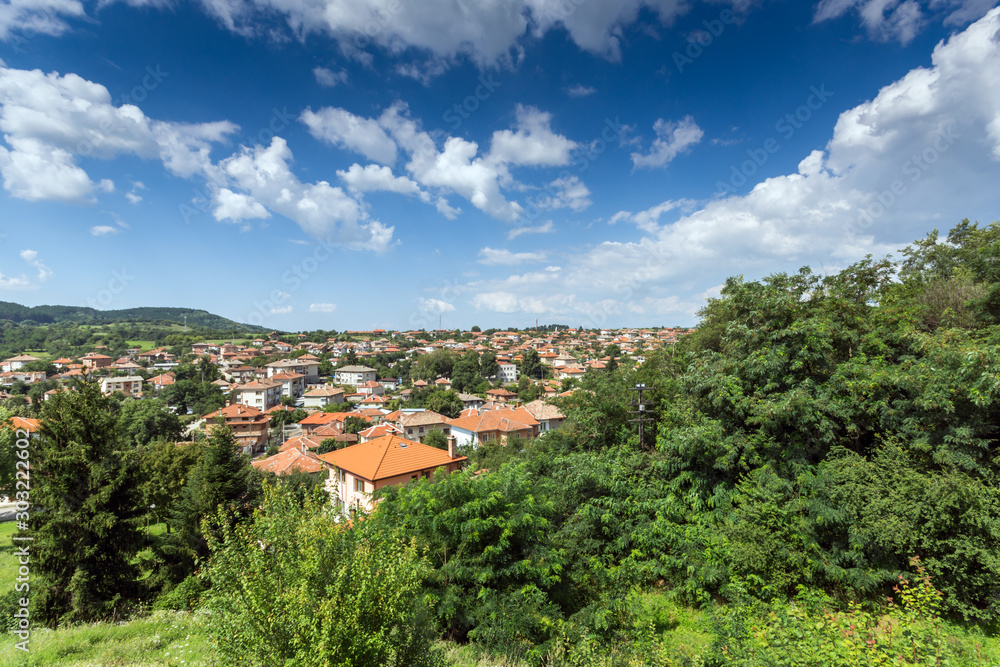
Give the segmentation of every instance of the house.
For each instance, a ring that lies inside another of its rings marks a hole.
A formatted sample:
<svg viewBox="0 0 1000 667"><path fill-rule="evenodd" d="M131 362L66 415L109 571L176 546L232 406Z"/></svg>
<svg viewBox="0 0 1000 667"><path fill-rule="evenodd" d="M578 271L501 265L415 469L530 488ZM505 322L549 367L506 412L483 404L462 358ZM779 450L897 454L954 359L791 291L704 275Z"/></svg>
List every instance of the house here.
<svg viewBox="0 0 1000 667"><path fill-rule="evenodd" d="M174 373L168 372L163 374L155 376L149 380L150 384L152 385L155 392L159 392L166 387L173 385L176 382Z"/></svg>
<svg viewBox="0 0 1000 667"><path fill-rule="evenodd" d="M326 472L326 467L313 452L308 451L298 448L292 447L272 456L251 461L251 465L261 471L274 473L278 475L288 475L296 472L313 473Z"/></svg>
<svg viewBox="0 0 1000 667"><path fill-rule="evenodd" d="M539 431L539 422L527 411L522 406L515 409L503 408L485 410L476 415L463 416L447 422L459 446L469 446L476 447L485 442L499 442L505 445L517 439L538 437Z"/></svg>
<svg viewBox="0 0 1000 667"><path fill-rule="evenodd" d="M321 427L329 425L333 425L336 430L341 433L343 432L343 422L350 413L337 413L315 412L299 422L304 434L309 435Z"/></svg>
<svg viewBox="0 0 1000 667"><path fill-rule="evenodd" d="M0 371L5 372L10 372L19 370L29 363L40 361L40 359L31 355L24 354L5 359L0 365Z"/></svg>
<svg viewBox="0 0 1000 667"><path fill-rule="evenodd" d="M398 389L399 385L399 380L396 378L381 378L376 381L387 391L394 391Z"/></svg>
<svg viewBox="0 0 1000 667"><path fill-rule="evenodd" d="M497 376L501 383L508 384L517 382L518 376L517 366L513 363L508 362L498 363L499 370Z"/></svg>
<svg viewBox="0 0 1000 667"><path fill-rule="evenodd" d="M389 399L381 395L374 394L372 395L368 395L358 402L358 406L363 409L380 408L389 402Z"/></svg>
<svg viewBox="0 0 1000 667"><path fill-rule="evenodd" d="M228 406L204 416L206 435L210 435L213 430L218 426L217 421L221 418L224 424L232 429L235 437L245 453L251 453L265 447L268 441L268 429L270 417L258 408L237 403Z"/></svg>
<svg viewBox="0 0 1000 667"><path fill-rule="evenodd" d="M498 388L496 389L492 389L486 392L489 399L502 403L515 400L517 398L517 394L502 388Z"/></svg>
<svg viewBox="0 0 1000 667"><path fill-rule="evenodd" d="M423 478L432 479L440 467L446 473L458 471L467 457L458 456L454 440L450 441L448 452L394 435L389 435L321 455L319 459L328 467L330 476L325 486L336 506L343 515L356 508L369 512L372 508L372 493L377 489L393 485L398 485Z"/></svg>
<svg viewBox="0 0 1000 667"><path fill-rule="evenodd" d="M256 380L233 388L237 402L247 406L253 407L263 412L278 404L282 395L283 387L281 383L268 380Z"/></svg>
<svg viewBox="0 0 1000 667"><path fill-rule="evenodd" d="M254 367L243 365L230 367L222 371L222 375L231 382L235 382L242 383L249 382L259 377L260 371Z"/></svg>
<svg viewBox="0 0 1000 667"><path fill-rule="evenodd" d="M364 442L376 439L380 437L391 435L403 436L402 432L396 425L389 423L383 423L368 427L357 434L359 442Z"/></svg>
<svg viewBox="0 0 1000 667"><path fill-rule="evenodd" d="M286 451L290 449L297 449L301 451L316 450L320 447L321 441L310 436L306 435L300 435L289 438L281 445L279 451Z"/></svg>
<svg viewBox="0 0 1000 667"><path fill-rule="evenodd" d="M348 365L340 368L335 371L334 376L336 384L349 385L356 387L360 386L367 382L376 380L377 372L375 369L364 366L356 365Z"/></svg>
<svg viewBox="0 0 1000 667"><path fill-rule="evenodd" d="M37 438L40 434L41 421L37 419L14 416L9 418L8 423L15 431L20 430L26 431L30 439L31 438Z"/></svg>
<svg viewBox="0 0 1000 667"><path fill-rule="evenodd" d="M466 408L475 408L477 409L483 407L485 402L483 398L475 395L463 393L459 393L459 400L462 401Z"/></svg>
<svg viewBox="0 0 1000 667"><path fill-rule="evenodd" d="M281 387L281 395L284 397L297 398L305 392L305 376L301 374L292 372L281 372L272 374L267 380L278 383Z"/></svg>
<svg viewBox="0 0 1000 667"><path fill-rule="evenodd" d="M366 395L385 395L385 389L383 385L375 381L368 381L357 387L357 392Z"/></svg>
<svg viewBox="0 0 1000 667"><path fill-rule="evenodd" d="M96 369L109 367L113 361L111 357L104 355L93 353L89 353L80 359L85 369Z"/></svg>
<svg viewBox="0 0 1000 667"><path fill-rule="evenodd" d="M302 397L303 406L307 408L321 408L329 404L340 404L344 403L344 390L338 387L324 386L320 386L307 391Z"/></svg>
<svg viewBox="0 0 1000 667"><path fill-rule="evenodd" d="M408 412L402 413L397 423L404 437L411 440L415 440L422 443L427 435L434 430L440 430L447 436L451 436L451 429L445 416L430 410L423 410L416 412Z"/></svg>
<svg viewBox="0 0 1000 667"><path fill-rule="evenodd" d="M101 390L103 394L108 395L116 392L120 392L130 396L137 397L141 396L142 390L143 378L139 376L122 376L118 377L106 377L101 380Z"/></svg>
<svg viewBox="0 0 1000 667"><path fill-rule="evenodd" d="M539 423L539 434L554 430L560 427L565 419L565 415L556 407L541 400L535 400L521 406L534 417Z"/></svg>
<svg viewBox="0 0 1000 667"><path fill-rule="evenodd" d="M557 367L554 374L557 379L562 379L577 378L581 377L585 374L584 370L578 367L569 366Z"/></svg>
<svg viewBox="0 0 1000 667"><path fill-rule="evenodd" d="M320 382L321 378L319 373L320 361L315 361L305 360L301 359L284 359L269 363L266 366L268 379L279 373L295 373L301 375L305 378L305 384L314 384Z"/></svg>
<svg viewBox="0 0 1000 667"><path fill-rule="evenodd" d="M452 387L450 380L451 379L441 378L436 380L434 384L435 389L442 390L450 390Z"/></svg>

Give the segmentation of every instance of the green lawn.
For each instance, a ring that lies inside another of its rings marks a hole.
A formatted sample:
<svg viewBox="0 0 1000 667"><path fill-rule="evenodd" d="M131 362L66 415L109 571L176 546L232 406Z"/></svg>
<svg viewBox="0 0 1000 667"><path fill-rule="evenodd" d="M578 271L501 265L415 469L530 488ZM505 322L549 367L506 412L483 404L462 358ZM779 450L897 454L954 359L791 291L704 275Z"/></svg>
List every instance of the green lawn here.
<svg viewBox="0 0 1000 667"><path fill-rule="evenodd" d="M141 352L147 352L155 347L155 341L143 340L137 340L133 341L126 341L126 344L131 348L139 348Z"/></svg>
<svg viewBox="0 0 1000 667"><path fill-rule="evenodd" d="M12 555L15 549L14 544L11 538L17 531L15 522L11 521L12 522L0 523L0 596L12 588L15 582L18 564L16 558Z"/></svg>
<svg viewBox="0 0 1000 667"><path fill-rule="evenodd" d="M213 649L203 628L201 615L184 612L156 612L149 617L122 624L90 624L56 630L33 629L27 654L15 648L18 638L6 635L0 639L0 667L58 665L68 667L115 666L146 667L172 666L198 667L218 664L213 655Z"/></svg>

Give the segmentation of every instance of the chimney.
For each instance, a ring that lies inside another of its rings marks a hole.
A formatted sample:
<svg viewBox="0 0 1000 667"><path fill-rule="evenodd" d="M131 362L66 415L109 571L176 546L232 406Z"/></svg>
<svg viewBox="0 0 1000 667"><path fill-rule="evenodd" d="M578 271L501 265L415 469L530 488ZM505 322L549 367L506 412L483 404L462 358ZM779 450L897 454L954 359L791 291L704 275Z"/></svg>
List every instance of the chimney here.
<svg viewBox="0 0 1000 667"><path fill-rule="evenodd" d="M453 435L448 436L448 454L451 459L457 458L457 438Z"/></svg>

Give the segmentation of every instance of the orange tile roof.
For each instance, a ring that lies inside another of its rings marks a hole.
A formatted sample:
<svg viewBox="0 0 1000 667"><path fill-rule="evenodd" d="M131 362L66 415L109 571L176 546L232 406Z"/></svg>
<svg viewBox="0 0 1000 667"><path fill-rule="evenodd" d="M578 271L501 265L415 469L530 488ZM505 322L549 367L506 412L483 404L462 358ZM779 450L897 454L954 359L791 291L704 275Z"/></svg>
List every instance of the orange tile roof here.
<svg viewBox="0 0 1000 667"><path fill-rule="evenodd" d="M302 425L323 425L346 418L346 413L337 413L315 412L299 422Z"/></svg>
<svg viewBox="0 0 1000 667"><path fill-rule="evenodd" d="M38 432L41 425L41 421L37 419L14 416L10 418L9 423L16 429L23 429L30 433Z"/></svg>
<svg viewBox="0 0 1000 667"><path fill-rule="evenodd" d="M452 459L446 451L393 435L389 435L318 456L321 460L370 481L375 481L433 468L455 462L467 460L467 457L461 456Z"/></svg>
<svg viewBox="0 0 1000 667"><path fill-rule="evenodd" d="M303 454L301 449L292 448L267 458L255 460L251 463L256 469L272 472L281 475L297 471L309 473L321 472L325 467L313 453Z"/></svg>
<svg viewBox="0 0 1000 667"><path fill-rule="evenodd" d="M478 433L493 431L519 431L527 429L532 429L540 423L527 411L522 408L515 409L498 409L488 410L477 416L462 417L447 421L451 425L469 431Z"/></svg>

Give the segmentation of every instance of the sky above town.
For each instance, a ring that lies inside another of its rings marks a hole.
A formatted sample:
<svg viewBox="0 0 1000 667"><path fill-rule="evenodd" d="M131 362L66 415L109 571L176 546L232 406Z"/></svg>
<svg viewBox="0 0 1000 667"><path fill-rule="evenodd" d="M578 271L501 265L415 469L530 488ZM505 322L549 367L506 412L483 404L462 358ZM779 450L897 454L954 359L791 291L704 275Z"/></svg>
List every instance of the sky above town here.
<svg viewBox="0 0 1000 667"><path fill-rule="evenodd" d="M114 309L141 306L188 306L277 330L520 327L546 322L593 327L695 325L699 308L733 275L752 280L806 266L825 275L866 257L889 255L936 228L945 232L964 217L986 224L1000 217L1000 10L992 0L733 0L202 0L0 0L0 300Z"/></svg>

